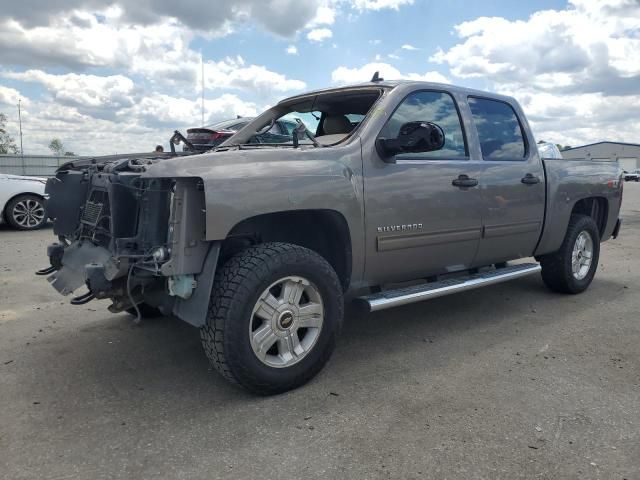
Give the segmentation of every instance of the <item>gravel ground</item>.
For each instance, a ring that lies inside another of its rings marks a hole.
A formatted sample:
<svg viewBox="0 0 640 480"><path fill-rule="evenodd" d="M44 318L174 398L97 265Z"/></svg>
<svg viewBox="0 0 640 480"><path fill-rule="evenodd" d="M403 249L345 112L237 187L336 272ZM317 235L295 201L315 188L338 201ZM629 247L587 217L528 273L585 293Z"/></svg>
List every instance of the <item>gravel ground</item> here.
<svg viewBox="0 0 640 480"><path fill-rule="evenodd" d="M226 383L210 369L199 343L198 330L174 319L156 319L135 327L127 314L110 315L101 301L74 308L32 272L47 264L43 250L53 240L51 228L27 234L0 227L0 478L12 479L263 478L437 479L516 478L640 479L640 296L640 184L626 184L621 238L603 244L600 269L590 290L579 296L563 296L547 292L538 276L370 315L347 314L344 332L331 362L315 380L299 390L268 398L256 398Z"/></svg>

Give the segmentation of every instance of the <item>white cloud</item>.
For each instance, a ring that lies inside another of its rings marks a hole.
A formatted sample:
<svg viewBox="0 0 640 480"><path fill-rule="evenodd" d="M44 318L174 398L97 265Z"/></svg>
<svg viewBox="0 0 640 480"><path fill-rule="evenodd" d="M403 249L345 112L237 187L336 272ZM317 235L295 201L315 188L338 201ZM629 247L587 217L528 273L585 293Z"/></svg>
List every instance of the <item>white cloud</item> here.
<svg viewBox="0 0 640 480"><path fill-rule="evenodd" d="M11 45L11 48L0 49L0 62L6 64L44 66L59 66L75 69L89 67L109 67L120 68L133 66L134 59L142 61L161 58L168 54L167 62L176 60L193 38L193 32L167 19L159 25L151 26L122 24L121 11L112 8L104 12L103 20L99 21L94 14L86 12L76 12L71 16L60 16L53 19L49 25L27 28L15 20L0 21L0 44Z"/></svg>
<svg viewBox="0 0 640 480"><path fill-rule="evenodd" d="M571 0L567 9L538 11L525 20L509 20L499 17L483 17L457 25L455 29L461 41L447 50L439 50L430 60L448 65L455 76L462 78L481 78L489 81L494 90L512 95L521 101L531 120L534 130L539 137L565 144L589 143L606 139L637 142L640 128L640 4L637 0Z"/></svg>
<svg viewBox="0 0 640 480"><path fill-rule="evenodd" d="M398 10L401 6L410 5L414 4L414 0L353 0L353 4L356 8L364 10L372 10L391 9Z"/></svg>
<svg viewBox="0 0 640 480"><path fill-rule="evenodd" d="M321 42L332 37L333 35L332 30L325 28L320 28L311 30L307 34L307 38L312 41L317 42Z"/></svg>
<svg viewBox="0 0 640 480"><path fill-rule="evenodd" d="M44 153L51 138L60 137L69 149L81 154L98 154L146 150L167 140L173 130L200 124L200 92L201 58L194 45L211 44L215 39L258 27L281 37L303 35L313 42L323 43L333 37L332 27L339 19L355 19L365 10L395 9L414 2L407 0L197 0L181 3L170 0L36 0L37 5L30 1L5 4L0 11L0 78L10 78L16 85L0 85L0 103L8 114L25 91L21 85L35 82L39 87L31 99L23 97L23 115L26 151ZM306 88L305 82L273 70L266 65L247 63L240 55L225 58L205 59L204 65L206 89L205 114L207 123L240 115L255 115L278 97ZM292 42L286 49L287 54L297 54L298 47ZM16 123L10 114L9 127L13 135Z"/></svg>
<svg viewBox="0 0 640 480"><path fill-rule="evenodd" d="M18 90L0 85L0 104L11 106L16 106L19 100L23 98L23 103L28 102L28 99L24 99L20 94Z"/></svg>
<svg viewBox="0 0 640 480"><path fill-rule="evenodd" d="M640 129L640 96L606 96L600 93L557 95L551 93L502 90L502 92L516 97L522 105L530 122L536 138L556 143L567 144L574 146L601 141L618 141L637 142Z"/></svg>
<svg viewBox="0 0 640 480"><path fill-rule="evenodd" d="M336 12L335 7L328 5L320 5L317 10L315 16L306 26L309 28L313 28L319 25L332 25L335 21Z"/></svg>
<svg viewBox="0 0 640 480"><path fill-rule="evenodd" d="M410 44L405 44L401 46L401 49L410 51L414 51L419 50L418 48Z"/></svg>
<svg viewBox="0 0 640 480"><path fill-rule="evenodd" d="M365 65L359 68L351 68L343 66L339 67L333 71L331 76L334 83L341 84L347 84L365 82L369 81L377 70L381 77L387 80L395 80L404 79L420 81L443 83L451 83L446 77L438 72L432 71L423 74L413 73L403 74L396 68L389 64L385 63L374 62Z"/></svg>
<svg viewBox="0 0 640 480"><path fill-rule="evenodd" d="M590 92L601 91L612 93L640 91L640 36L632 34L640 29L640 2L628 0L612 0L608 2L589 0L572 0L574 7L559 11L550 10L537 12L525 21L512 21L498 17L483 17L455 26L461 42L446 51L440 50L432 57L433 61L449 65L454 75L464 78L480 77L503 83L526 84L541 90L556 88L565 92Z"/></svg>
<svg viewBox="0 0 640 480"><path fill-rule="evenodd" d="M284 75L270 70L263 66L253 65L246 65L242 57L238 56L234 58L229 57L217 62L206 62L205 67L205 83L208 88L242 89L252 91L262 95L297 90L306 89L306 83L302 81L288 78Z"/></svg>
<svg viewBox="0 0 640 480"><path fill-rule="evenodd" d="M59 17L70 18L77 12L102 12L111 9L119 11L122 22L131 25L158 25L169 21L197 31L211 33L218 31L229 31L236 23L251 20L273 33L283 36L290 36L305 26L316 15L318 0L237 0L233 2L226 0L192 0L188 2L176 2L172 0L153 0L149 1L131 0L67 0L63 2L53 1L25 2L11 2L3 6L0 16L0 21L4 19L13 19L29 28L46 26ZM81 24L86 19L81 19L75 23Z"/></svg>
<svg viewBox="0 0 640 480"><path fill-rule="evenodd" d="M36 82L42 84L50 93L54 102L69 106L74 106L87 111L93 111L97 108L115 110L131 106L134 102L135 84L130 78L121 75L103 76L80 74L69 74L55 75L46 73L40 70L29 70L21 73L11 72L4 72L3 77L29 82Z"/></svg>
<svg viewBox="0 0 640 480"><path fill-rule="evenodd" d="M196 0L186 3L177 3L173 0L91 0L44 1L40 0L36 8L31 2L13 2L3 6L0 12L0 44L10 47L0 49L0 64L41 68L48 66L63 67L74 70L92 67L127 68L133 71L143 68L167 76L180 76L179 65L194 38L209 40L228 35L241 25L253 22L278 35L289 37L306 28L310 30L307 37L314 41L321 41L331 36L326 26L334 24L338 13L356 17L363 10L397 9L401 6L412 4L413 0L236 0Z"/></svg>
<svg viewBox="0 0 640 480"><path fill-rule="evenodd" d="M154 94L143 98L129 109L120 112L120 117L130 117L142 122L146 125L164 126L169 129L179 126L190 126L199 125L201 121L201 102L197 99L178 98L163 94ZM224 119L233 118L238 115L245 116L256 116L258 107L253 103L244 101L232 94L224 94L217 98L205 100L205 125Z"/></svg>
<svg viewBox="0 0 640 480"><path fill-rule="evenodd" d="M31 103L22 110L25 153L49 153L47 146L53 137L61 138L67 149L79 154L94 155L118 153L148 151L158 143L168 146L168 140L175 128L182 129L200 125L201 121L200 99L189 99L154 93L147 96L140 96L132 106L113 111L113 118L99 118L91 114L81 113L80 108L48 101ZM237 115L253 116L265 108L251 102L247 102L232 94L224 94L219 97L205 100L205 123L209 124L220 120L233 118ZM18 136L17 114L9 118L8 130L11 135Z"/></svg>
<svg viewBox="0 0 640 480"><path fill-rule="evenodd" d="M149 147L168 138L175 128L181 129L201 124L201 104L196 91L191 94L191 98L179 97L156 92L146 92L137 86L130 78L120 75L102 76L82 74L66 74L56 75L37 70L29 70L25 72L4 72L1 76L25 82L38 82L48 92L41 101L24 101L23 106L23 121L25 129L25 151L31 153L47 153L47 143L54 137L60 137L68 148L81 154L101 154L128 151L144 151ZM205 121L209 123L238 116L254 116L265 107L246 101L233 94L226 93L213 98L209 95L205 102ZM252 73L241 67L237 70L240 76L228 79L229 84L241 85L246 82L253 88L267 88L259 82L274 83L287 86L287 80L276 76L275 80L267 73L265 78L252 85ZM17 90L0 85L0 104L15 105L20 94ZM218 71L210 80L219 81L222 74ZM242 59L235 59L229 63L219 62L228 66ZM10 123L11 134L17 127ZM265 74L258 66L258 73Z"/></svg>

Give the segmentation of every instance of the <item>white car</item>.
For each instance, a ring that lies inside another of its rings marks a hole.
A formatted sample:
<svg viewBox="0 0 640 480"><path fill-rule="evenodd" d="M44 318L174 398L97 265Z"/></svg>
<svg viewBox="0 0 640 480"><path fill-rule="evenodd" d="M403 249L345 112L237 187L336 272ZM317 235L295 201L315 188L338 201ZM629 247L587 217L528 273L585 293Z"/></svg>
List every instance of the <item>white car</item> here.
<svg viewBox="0 0 640 480"><path fill-rule="evenodd" d="M636 169L636 170L630 172L626 171L622 172L624 173L624 180L627 181L632 181L639 182L640 180L640 169Z"/></svg>
<svg viewBox="0 0 640 480"><path fill-rule="evenodd" d="M33 230L41 227L47 222L47 217L44 203L46 178L12 175L0 173L0 219L6 222L13 227L20 230Z"/></svg>

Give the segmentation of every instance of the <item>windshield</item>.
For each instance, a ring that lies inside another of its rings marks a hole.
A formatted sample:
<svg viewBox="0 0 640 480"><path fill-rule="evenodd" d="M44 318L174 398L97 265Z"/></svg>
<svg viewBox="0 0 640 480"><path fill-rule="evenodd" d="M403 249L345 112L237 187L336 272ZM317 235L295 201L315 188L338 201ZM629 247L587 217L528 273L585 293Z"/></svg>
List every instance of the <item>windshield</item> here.
<svg viewBox="0 0 640 480"><path fill-rule="evenodd" d="M262 144L285 146L307 145L326 146L340 143L352 135L366 118L369 112L382 93L381 88L371 88L367 89L348 89L295 98L282 102L268 110L251 122L242 130L220 146L246 145L255 146ZM294 130L302 123L306 129L304 136L294 143Z"/></svg>

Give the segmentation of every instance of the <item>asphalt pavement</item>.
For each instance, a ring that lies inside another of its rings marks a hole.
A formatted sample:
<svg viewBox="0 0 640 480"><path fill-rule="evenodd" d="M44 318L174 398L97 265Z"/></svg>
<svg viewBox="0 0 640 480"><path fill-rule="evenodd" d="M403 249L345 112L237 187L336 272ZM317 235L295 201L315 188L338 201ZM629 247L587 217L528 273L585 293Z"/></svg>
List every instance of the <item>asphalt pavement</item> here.
<svg viewBox="0 0 640 480"><path fill-rule="evenodd" d="M129 314L110 315L103 300L75 307L32 272L47 265L45 247L54 240L51 228L25 234L0 225L0 478L9 479L412 479L423 478L446 479L636 479L640 478L640 184L626 184L621 237L603 244L598 274L590 289L582 295L566 296L548 292L538 276L369 315L349 310L336 352L324 371L311 383L293 392L268 398L255 397L227 383L210 368L202 350L197 330L175 319L159 318L135 326Z"/></svg>

